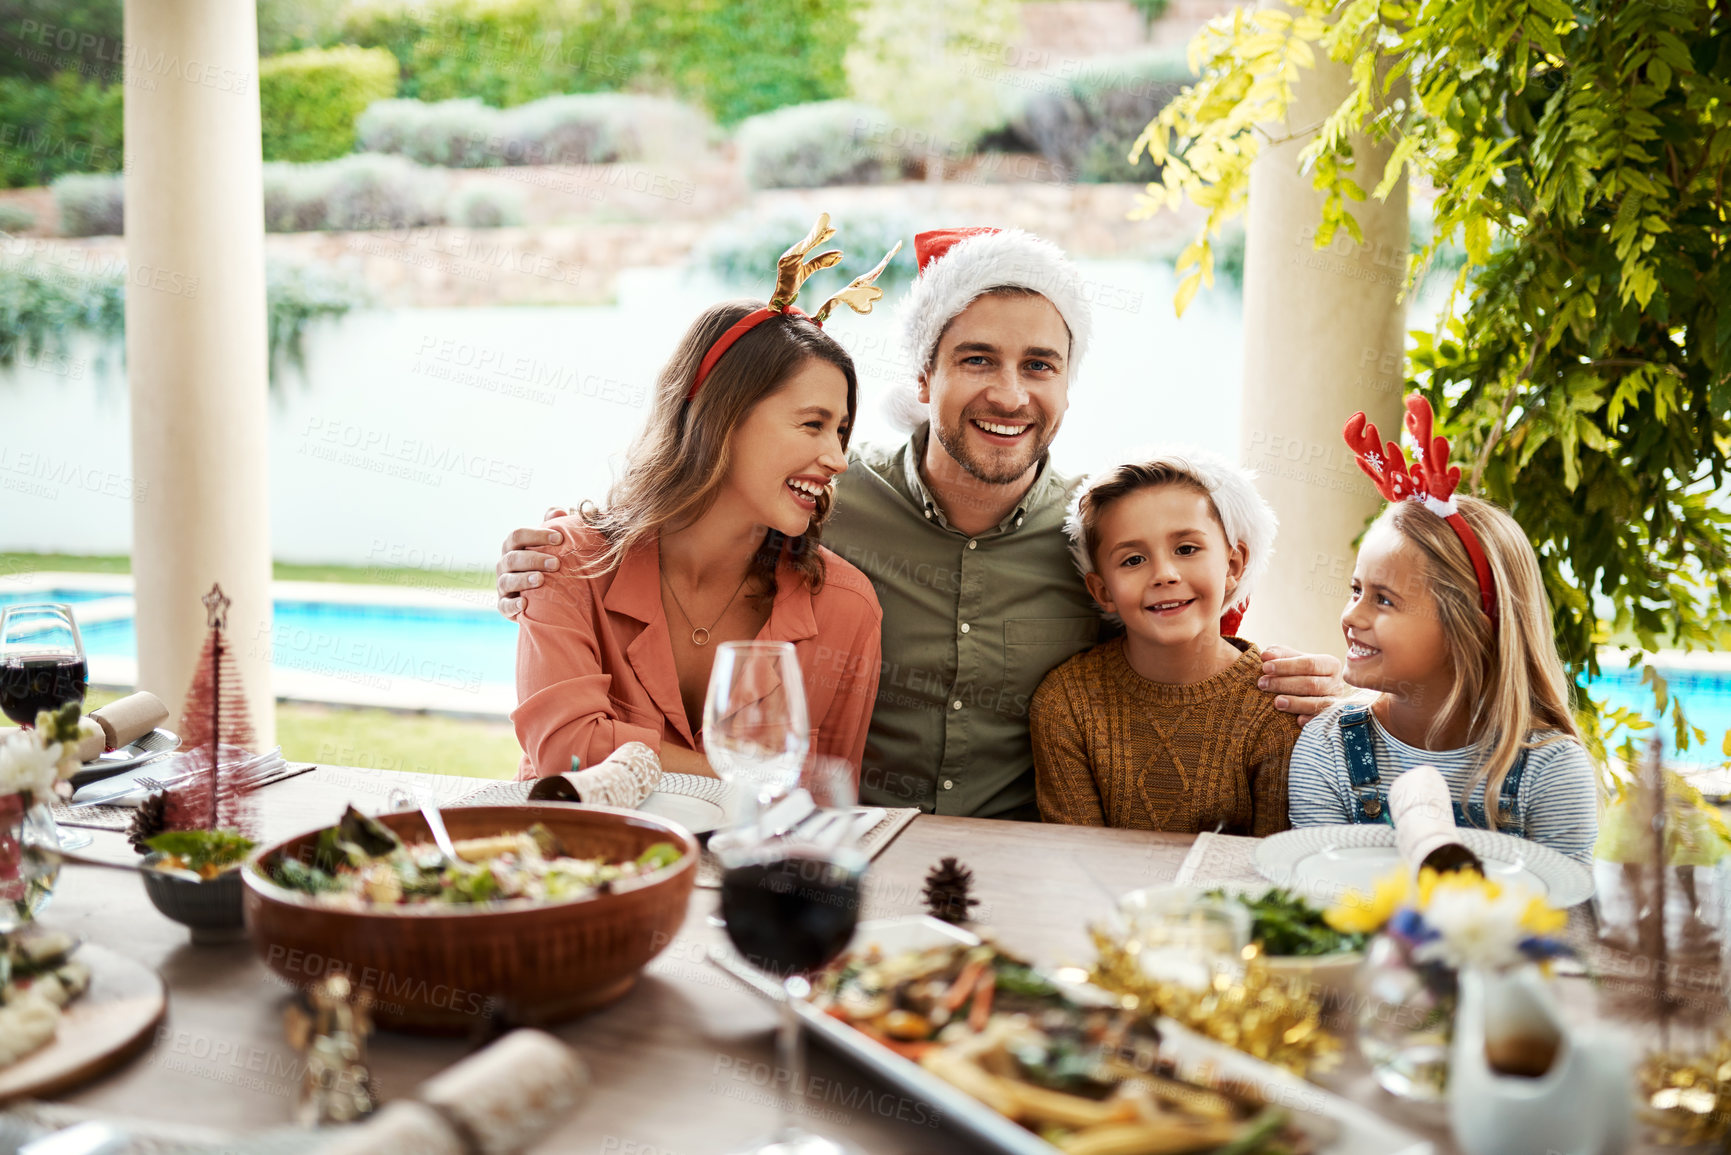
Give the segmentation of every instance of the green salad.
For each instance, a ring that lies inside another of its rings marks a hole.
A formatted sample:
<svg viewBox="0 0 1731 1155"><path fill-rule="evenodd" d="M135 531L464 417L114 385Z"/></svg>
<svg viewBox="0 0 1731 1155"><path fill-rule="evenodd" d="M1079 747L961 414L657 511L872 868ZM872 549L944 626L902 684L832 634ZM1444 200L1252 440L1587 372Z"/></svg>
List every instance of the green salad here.
<svg viewBox="0 0 1731 1155"><path fill-rule="evenodd" d="M617 885L651 873L678 861L683 854L673 843L657 842L632 860L570 857L553 832L538 822L524 830L453 842L454 857L448 857L430 842L405 843L387 827L349 807L338 825L320 832L309 861L278 855L263 865L267 876L282 886L309 894L329 905L356 909L375 906L439 904L478 905L522 899L554 903L606 893Z"/></svg>
<svg viewBox="0 0 1731 1155"><path fill-rule="evenodd" d="M1262 944L1264 954L1273 957L1312 957L1361 950L1367 941L1367 935L1336 931L1327 924L1322 913L1296 894L1283 888L1273 888L1258 896L1230 894L1218 889L1207 892L1208 896L1236 901L1245 906L1251 913L1251 939Z"/></svg>

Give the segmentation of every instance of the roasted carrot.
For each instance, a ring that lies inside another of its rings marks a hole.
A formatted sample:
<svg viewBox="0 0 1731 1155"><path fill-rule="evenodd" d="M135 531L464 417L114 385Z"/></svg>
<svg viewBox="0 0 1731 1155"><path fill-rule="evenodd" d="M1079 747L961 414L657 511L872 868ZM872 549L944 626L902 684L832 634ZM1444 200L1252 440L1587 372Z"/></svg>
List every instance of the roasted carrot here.
<svg viewBox="0 0 1731 1155"><path fill-rule="evenodd" d="M970 1029L976 1032L982 1032L986 1028L989 1018L995 990L995 975L989 969L977 983L974 991L972 1004L967 1022Z"/></svg>
<svg viewBox="0 0 1731 1155"><path fill-rule="evenodd" d="M981 975L987 970L990 961L985 958L976 958L966 963L955 981L945 995L941 1003L944 1010L953 1013L965 1003Z"/></svg>

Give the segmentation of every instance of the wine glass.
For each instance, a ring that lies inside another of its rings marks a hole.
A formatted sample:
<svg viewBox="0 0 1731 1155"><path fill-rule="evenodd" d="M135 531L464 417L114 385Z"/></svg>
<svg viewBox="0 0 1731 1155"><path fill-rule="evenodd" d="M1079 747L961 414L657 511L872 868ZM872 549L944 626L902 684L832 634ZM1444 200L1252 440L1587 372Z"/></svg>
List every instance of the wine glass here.
<svg viewBox="0 0 1731 1155"><path fill-rule="evenodd" d="M845 1155L854 1149L794 1126L792 1105L805 1086L797 1004L811 994L808 978L841 955L851 940L858 920L868 857L858 844L857 769L841 759L818 757L796 781L814 804L813 814L785 834L744 838L725 841L716 852L722 868L721 903L728 937L745 963L782 981L783 999L777 1042L777 1064L788 1076L788 1098L778 1098L781 1119L778 1131L735 1155Z"/></svg>
<svg viewBox="0 0 1731 1155"><path fill-rule="evenodd" d="M0 711L24 728L33 727L39 710L56 710L73 700L82 703L88 686L88 667L80 635L70 607L60 603L31 603L11 606L0 612Z"/></svg>
<svg viewBox="0 0 1731 1155"><path fill-rule="evenodd" d="M82 704L88 687L88 665L80 634L70 606L59 603L32 603L9 606L0 612L0 711L24 728L33 728L39 710L57 710L72 700ZM69 850L87 846L94 840L86 833L64 830L59 832L60 848Z"/></svg>
<svg viewBox="0 0 1731 1155"><path fill-rule="evenodd" d="M703 750L716 773L755 801L760 811L797 784L810 746L809 721L799 662L791 642L731 641L719 645L711 672L703 715Z"/></svg>

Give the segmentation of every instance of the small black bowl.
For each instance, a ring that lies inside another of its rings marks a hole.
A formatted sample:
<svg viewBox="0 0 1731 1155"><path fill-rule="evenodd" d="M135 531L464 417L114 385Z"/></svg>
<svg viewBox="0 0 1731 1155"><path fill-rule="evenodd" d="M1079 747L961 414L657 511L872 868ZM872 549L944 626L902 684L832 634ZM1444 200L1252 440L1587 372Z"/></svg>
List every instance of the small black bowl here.
<svg viewBox="0 0 1731 1155"><path fill-rule="evenodd" d="M246 932L242 903L241 869L238 865L207 881L195 882L161 873L151 868L165 856L153 852L143 860L146 869L142 873L145 889L156 908L167 917L188 927L194 944L211 944L235 942L244 939Z"/></svg>

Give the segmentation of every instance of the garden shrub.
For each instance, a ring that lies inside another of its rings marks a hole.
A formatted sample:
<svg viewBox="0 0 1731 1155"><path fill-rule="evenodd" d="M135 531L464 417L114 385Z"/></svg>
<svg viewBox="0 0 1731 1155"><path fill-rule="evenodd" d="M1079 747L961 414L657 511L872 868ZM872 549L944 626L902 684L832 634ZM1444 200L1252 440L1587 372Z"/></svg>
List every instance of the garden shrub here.
<svg viewBox="0 0 1731 1155"><path fill-rule="evenodd" d="M370 104L393 96L397 87L398 72L396 59L387 50L343 45L331 48L306 50L261 60L258 70L264 159L303 162L332 159L349 154L355 145L355 120Z"/></svg>
<svg viewBox="0 0 1731 1155"><path fill-rule="evenodd" d="M520 225L524 223L522 196L517 189L471 184L455 191L448 200L445 215L450 224L471 228L488 228Z"/></svg>
<svg viewBox="0 0 1731 1155"><path fill-rule="evenodd" d="M419 167L398 156L357 155L333 161L302 165L268 161L263 167L263 210L266 232L390 229L443 223L444 175ZM60 232L67 236L117 235L123 233L124 179L119 175L70 174L54 182L53 193L61 218Z"/></svg>
<svg viewBox="0 0 1731 1155"><path fill-rule="evenodd" d="M813 219L790 210L768 214L745 213L717 225L697 247L693 262L712 271L730 285L765 298L773 287L777 260L787 247L810 230ZM804 307L811 310L858 275L869 271L899 240L904 246L875 283L891 294L912 281L916 272L911 242L919 223L897 212L850 211L845 219L831 221L839 234L823 247L841 247L845 258L835 267L812 274L800 295Z"/></svg>
<svg viewBox="0 0 1731 1155"><path fill-rule="evenodd" d="M526 164L586 164L688 153L705 145L710 127L699 112L672 100L639 95L602 93L553 96L509 109L492 109L471 98L429 103L411 100L384 100L370 107L358 121L358 144L363 151L401 155L423 164L461 169Z"/></svg>
<svg viewBox="0 0 1731 1155"><path fill-rule="evenodd" d="M898 135L890 119L881 111L862 103L837 100L795 106L751 117L737 128L736 139L744 172L751 185L758 188L799 187L876 183L898 178L901 172L901 157L893 142Z"/></svg>
<svg viewBox="0 0 1731 1155"><path fill-rule="evenodd" d="M422 8L387 0L353 7L345 17L341 35L349 42L388 49L397 57L403 73L397 96L430 101L470 97L503 109L562 94L652 89L670 92L705 108L725 126L776 107L845 96L844 56L857 31L848 0L662 0L439 0Z"/></svg>
<svg viewBox="0 0 1731 1155"><path fill-rule="evenodd" d="M119 172L123 162L123 127L122 86L105 86L71 72L60 72L45 83L14 77L0 78L0 187L30 187L46 185L65 173Z"/></svg>
<svg viewBox="0 0 1731 1155"><path fill-rule="evenodd" d="M442 223L443 177L396 156L358 155L318 164L298 165L283 163L266 164L264 178L266 231L371 230L420 226Z"/></svg>
<svg viewBox="0 0 1731 1155"><path fill-rule="evenodd" d="M686 98L703 105L724 126L734 126L751 117L780 108L847 97L849 84L843 60L859 33L854 7L848 0L755 0L747 5L731 0L657 0L637 7L645 21L644 71Z"/></svg>
<svg viewBox="0 0 1731 1155"><path fill-rule="evenodd" d="M1190 80L1189 67L1181 56L1146 52L1089 60L1083 69L1053 91L1030 93L1013 121L1015 132L1030 141L1044 157L1082 182L1128 181L1144 182L1158 178L1158 168L1146 162L1132 166L1126 157L1143 128Z"/></svg>
<svg viewBox="0 0 1731 1155"><path fill-rule="evenodd" d="M34 228L37 222L36 214L25 205L7 202L0 202L0 232L13 233L20 233Z"/></svg>
<svg viewBox="0 0 1731 1155"><path fill-rule="evenodd" d="M60 176L52 184L52 192L60 220L59 230L63 236L124 235L124 177L118 174L74 174Z"/></svg>

